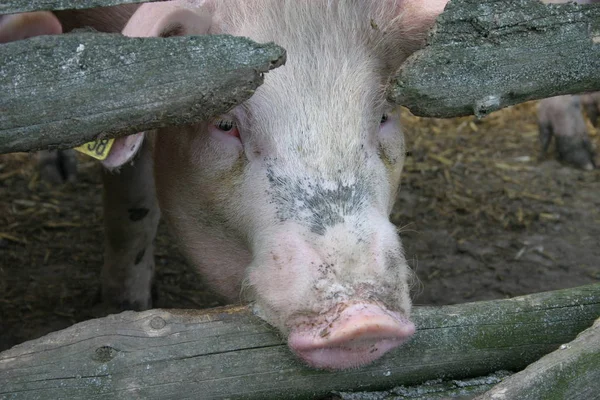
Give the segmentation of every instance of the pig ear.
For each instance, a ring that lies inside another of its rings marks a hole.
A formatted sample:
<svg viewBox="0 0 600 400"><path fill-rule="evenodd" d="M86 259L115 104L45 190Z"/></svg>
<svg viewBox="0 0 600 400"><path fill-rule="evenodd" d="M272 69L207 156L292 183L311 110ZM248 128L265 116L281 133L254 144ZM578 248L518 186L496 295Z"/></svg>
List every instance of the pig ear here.
<svg viewBox="0 0 600 400"><path fill-rule="evenodd" d="M101 162L103 166L109 169L117 169L126 163L131 161L140 148L144 140L145 132L141 132L139 133L115 139L107 157L103 160Z"/></svg>
<svg viewBox="0 0 600 400"><path fill-rule="evenodd" d="M380 10L378 14L381 15L383 22L380 26L383 32L383 39L382 44L384 47L383 51L391 69L395 71L408 56L425 45L428 33L434 25L437 18L443 11L449 0L388 0L383 2L385 10Z"/></svg>
<svg viewBox="0 0 600 400"><path fill-rule="evenodd" d="M140 6L128 22L122 32L125 36L138 37L164 37L205 34L209 31L211 20L209 14L200 10L183 8L172 2L147 3ZM101 162L107 169L115 169L132 160L144 140L145 132L139 133L116 139L107 158Z"/></svg>
<svg viewBox="0 0 600 400"><path fill-rule="evenodd" d="M185 8L173 1L156 3L148 3L141 5L130 19L122 32L125 36L138 37L163 37L207 34L211 25L211 18L207 11L200 9L195 9Z"/></svg>
<svg viewBox="0 0 600 400"><path fill-rule="evenodd" d="M55 15L50 12L45 11L43 12L34 12L17 14L0 16L0 43L5 43L13 41L41 35L50 35L62 33L62 27Z"/></svg>

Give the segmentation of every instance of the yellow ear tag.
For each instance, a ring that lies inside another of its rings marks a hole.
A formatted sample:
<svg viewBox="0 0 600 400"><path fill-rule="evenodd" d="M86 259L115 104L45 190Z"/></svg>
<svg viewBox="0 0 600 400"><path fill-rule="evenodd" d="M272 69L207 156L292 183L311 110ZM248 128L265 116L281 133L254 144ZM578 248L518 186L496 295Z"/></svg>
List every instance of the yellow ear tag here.
<svg viewBox="0 0 600 400"><path fill-rule="evenodd" d="M74 148L75 150L99 160L105 160L109 154L115 140L114 137L110 139L102 139L94 141L89 142L78 147Z"/></svg>

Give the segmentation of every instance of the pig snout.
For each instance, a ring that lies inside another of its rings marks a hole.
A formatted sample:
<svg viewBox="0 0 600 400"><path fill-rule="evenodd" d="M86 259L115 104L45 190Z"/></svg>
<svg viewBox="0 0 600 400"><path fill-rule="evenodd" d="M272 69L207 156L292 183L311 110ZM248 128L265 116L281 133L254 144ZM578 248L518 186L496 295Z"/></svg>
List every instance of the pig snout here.
<svg viewBox="0 0 600 400"><path fill-rule="evenodd" d="M289 225L286 234L279 232L269 252L256 259L246 282L252 300L257 314L287 335L289 348L306 364L315 368L334 370L358 367L370 363L408 340L416 328L409 319L410 307L408 283L411 277L393 227L378 219L376 215L368 213L364 218L357 218L357 226L347 222L328 227L324 233L311 235L297 226ZM368 220L375 223L370 232L354 233L363 222Z"/></svg>
<svg viewBox="0 0 600 400"><path fill-rule="evenodd" d="M310 366L323 369L341 369L357 367L372 362L409 339L415 331L415 325L401 314L396 312L392 312L377 304L363 303L357 303L348 305L340 305L328 313L311 318L305 317L299 318L295 321L288 337L288 345L297 356Z"/></svg>

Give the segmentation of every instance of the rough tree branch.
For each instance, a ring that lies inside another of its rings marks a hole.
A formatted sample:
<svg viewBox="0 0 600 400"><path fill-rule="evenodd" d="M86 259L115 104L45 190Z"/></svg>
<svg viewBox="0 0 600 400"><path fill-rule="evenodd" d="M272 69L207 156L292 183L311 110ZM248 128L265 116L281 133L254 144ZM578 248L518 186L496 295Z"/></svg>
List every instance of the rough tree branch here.
<svg viewBox="0 0 600 400"><path fill-rule="evenodd" d="M246 38L223 35L211 35L163 38L129 38L115 34L93 33L72 34L38 37L1 45L0 85L0 153L37 150L48 148L71 148L97 138L119 136L164 126L193 123L224 112L250 97L263 80L263 74L285 62L285 50L273 44L257 44Z"/></svg>
<svg viewBox="0 0 600 400"><path fill-rule="evenodd" d="M439 18L426 48L415 53L402 66L389 92L390 101L408 107L414 115L430 117L455 117L469 115L483 116L498 109L530 100L558 95L600 90L600 5L579 5L575 4L545 5L537 0L452 0Z"/></svg>
<svg viewBox="0 0 600 400"><path fill-rule="evenodd" d="M78 9L102 7L112 6L122 4L138 3L160 1L164 0L84 0L26 0L3 0L0 4L0 14L9 14L34 11L47 10L55 10Z"/></svg>
<svg viewBox="0 0 600 400"><path fill-rule="evenodd" d="M531 400L558 398L565 400L591 399L600 394L600 318L591 327L584 331L574 340L530 365L524 370L506 379L495 387L481 396L476 400L508 400L512 399Z"/></svg>

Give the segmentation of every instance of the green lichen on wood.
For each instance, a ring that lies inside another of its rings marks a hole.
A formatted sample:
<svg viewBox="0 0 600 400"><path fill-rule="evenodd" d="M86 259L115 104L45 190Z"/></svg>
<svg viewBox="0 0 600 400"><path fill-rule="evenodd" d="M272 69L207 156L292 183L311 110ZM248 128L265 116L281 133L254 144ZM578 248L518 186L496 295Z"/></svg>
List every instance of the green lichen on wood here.
<svg viewBox="0 0 600 400"><path fill-rule="evenodd" d="M56 10L79 9L103 7L125 4L160 1L162 0L84 0L26 0L3 0L0 4L0 14L9 14L45 10Z"/></svg>
<svg viewBox="0 0 600 400"><path fill-rule="evenodd" d="M481 117L501 108L530 100L565 94L596 90L600 90L600 5L579 5L575 4L545 5L537 0L452 0L439 18L426 48L414 54L402 65L389 92L389 100L409 108L415 115L433 117L454 117L474 114Z"/></svg>
<svg viewBox="0 0 600 400"><path fill-rule="evenodd" d="M480 400L509 400L513 399L526 400L567 400L590 399L594 398L600 394L600 318L594 325L580 334L572 341L561 346L555 351L543 357L520 372L508 378L489 391L476 399Z"/></svg>
<svg viewBox="0 0 600 400"><path fill-rule="evenodd" d="M51 148L70 148L98 138L114 137L166 126L192 124L226 111L250 97L263 80L263 74L285 62L285 50L273 44L258 44L246 38L223 35L211 35L165 38L129 38L116 34L94 33L77 33L62 35L37 37L1 45L3 59L0 68L0 153L37 150Z"/></svg>

